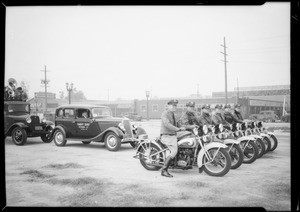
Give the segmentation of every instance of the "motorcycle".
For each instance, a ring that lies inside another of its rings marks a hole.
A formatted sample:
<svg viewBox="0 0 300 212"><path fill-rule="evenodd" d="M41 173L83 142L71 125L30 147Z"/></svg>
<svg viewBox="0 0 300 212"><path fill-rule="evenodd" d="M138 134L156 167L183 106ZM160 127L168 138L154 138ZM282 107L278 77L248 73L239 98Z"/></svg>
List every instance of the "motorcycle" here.
<svg viewBox="0 0 300 212"><path fill-rule="evenodd" d="M276 137L273 132L268 132L264 126L263 127L263 123L262 121L258 121L256 124L257 128L257 131L261 134L259 135L264 135L268 140L269 138L270 144L271 142L271 146L269 150L269 151L273 151L277 148L278 144L278 141Z"/></svg>
<svg viewBox="0 0 300 212"><path fill-rule="evenodd" d="M257 128L254 122L250 123L249 122L245 122L239 126L241 127L239 128L243 129L243 135L246 136L250 136L254 138L256 140L254 141L258 148L258 154L257 158L259 158L263 156L269 149L270 148L270 144L266 138L265 140L264 136L261 136L259 132L258 134Z"/></svg>
<svg viewBox="0 0 300 212"><path fill-rule="evenodd" d="M212 144L210 141L210 135L208 135L208 129L206 125L201 128L197 127L192 130L192 132L184 131L177 135L178 145L178 152L176 156L172 161L170 165L170 169L180 169L184 170L192 168L193 163L196 161L199 169L199 173L204 172L211 176L222 176L226 175L229 171L231 166L231 160L229 155L226 149L228 147L224 144L213 142ZM143 167L148 170L159 170L163 166L166 159L170 153L169 148L161 142L160 138L157 138L153 140L148 139L140 143L136 150L136 154L133 158L139 159Z"/></svg>
<svg viewBox="0 0 300 212"><path fill-rule="evenodd" d="M231 158L231 169L236 169L242 165L243 161L243 154L242 150L240 146L240 141L230 138L230 131L226 127L221 124L220 124L216 126L215 126L212 125L208 127L211 128L211 135L213 138L212 140L216 142L220 142L228 146L228 152ZM230 124L229 129L232 129L232 125L231 126Z"/></svg>

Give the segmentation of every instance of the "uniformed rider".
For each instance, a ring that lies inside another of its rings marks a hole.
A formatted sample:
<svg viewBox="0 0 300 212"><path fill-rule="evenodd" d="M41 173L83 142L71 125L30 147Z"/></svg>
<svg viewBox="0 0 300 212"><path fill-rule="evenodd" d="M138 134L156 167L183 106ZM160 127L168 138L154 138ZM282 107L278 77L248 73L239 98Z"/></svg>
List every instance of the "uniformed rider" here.
<svg viewBox="0 0 300 212"><path fill-rule="evenodd" d="M227 122L231 124L238 123L242 123L244 122L240 120L235 118L232 113L231 110L231 106L230 104L226 104L224 107L224 117Z"/></svg>
<svg viewBox="0 0 300 212"><path fill-rule="evenodd" d="M168 169L170 165L171 160L176 156L178 150L177 137L176 132L183 130L185 130L185 127L178 127L178 125L176 121L174 113L176 110L178 102L178 100L170 100L167 104L167 109L162 113L161 118L161 131L160 129L161 135L161 142L167 146L170 150L171 152L169 156L166 159L163 166L161 171L161 175L167 177L173 177L168 171Z"/></svg>
<svg viewBox="0 0 300 212"><path fill-rule="evenodd" d="M229 124L225 119L223 115L222 104L217 104L215 107L215 112L212 116L212 119L215 125L222 124L225 126L229 126Z"/></svg>
<svg viewBox="0 0 300 212"><path fill-rule="evenodd" d="M200 117L199 118L199 123L202 125L212 125L214 124L211 117L210 112L210 105L208 104L204 104L203 106L202 104L201 110L202 108L202 113Z"/></svg>
<svg viewBox="0 0 300 212"><path fill-rule="evenodd" d="M234 106L234 110L233 114L234 118L242 122L243 122L243 118L241 114L241 105L239 104L235 104Z"/></svg>
<svg viewBox="0 0 300 212"><path fill-rule="evenodd" d="M182 115L179 121L179 125L184 127L187 129L185 130L192 131L196 126L200 126L199 122L199 118L195 110L195 102L187 102L186 105L187 109Z"/></svg>

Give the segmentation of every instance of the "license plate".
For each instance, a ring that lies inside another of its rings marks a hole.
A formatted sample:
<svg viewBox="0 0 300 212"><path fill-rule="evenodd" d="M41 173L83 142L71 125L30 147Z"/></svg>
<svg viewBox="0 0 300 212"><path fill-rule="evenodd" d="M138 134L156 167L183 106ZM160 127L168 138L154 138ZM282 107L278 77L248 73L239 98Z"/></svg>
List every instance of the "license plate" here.
<svg viewBox="0 0 300 212"><path fill-rule="evenodd" d="M35 126L35 130L42 130L42 126Z"/></svg>

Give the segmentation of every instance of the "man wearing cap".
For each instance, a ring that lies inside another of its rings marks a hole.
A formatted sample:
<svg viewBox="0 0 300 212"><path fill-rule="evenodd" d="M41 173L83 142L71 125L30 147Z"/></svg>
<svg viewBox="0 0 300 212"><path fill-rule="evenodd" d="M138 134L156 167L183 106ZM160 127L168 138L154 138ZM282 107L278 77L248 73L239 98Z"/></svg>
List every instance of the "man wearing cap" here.
<svg viewBox="0 0 300 212"><path fill-rule="evenodd" d="M227 122L231 124L238 123L243 123L243 121L241 121L235 118L231 112L231 106L232 105L228 104L224 106L224 117Z"/></svg>
<svg viewBox="0 0 300 212"><path fill-rule="evenodd" d="M202 114L199 118L199 123L201 123L201 125L212 125L214 124L211 118L210 111L210 105L206 104L204 104L201 109L202 109Z"/></svg>
<svg viewBox="0 0 300 212"><path fill-rule="evenodd" d="M241 105L239 104L235 104L234 109L233 115L235 119L239 120L239 121L243 122L243 119L241 113Z"/></svg>
<svg viewBox="0 0 300 212"><path fill-rule="evenodd" d="M187 103L186 104L187 110L182 115L179 121L180 126L182 126L186 128L186 130L190 131L194 129L198 124L198 126L200 125L198 121L199 117L198 118L195 109L195 102L189 102Z"/></svg>
<svg viewBox="0 0 300 212"><path fill-rule="evenodd" d="M226 125L230 125L229 124L225 119L222 114L222 104L217 104L215 107L215 112L212 116L212 119L215 125L222 124L226 126Z"/></svg>
<svg viewBox="0 0 300 212"><path fill-rule="evenodd" d="M168 104L167 109L162 113L161 118L161 127L160 131L161 135L161 142L167 146L170 150L171 152L169 156L166 159L163 166L161 171L161 175L167 177L173 177L168 171L169 166L172 159L176 156L178 149L176 132L183 130L185 130L185 127L178 127L177 123L176 122L174 113L176 110L178 102L177 100L171 100L166 104Z"/></svg>

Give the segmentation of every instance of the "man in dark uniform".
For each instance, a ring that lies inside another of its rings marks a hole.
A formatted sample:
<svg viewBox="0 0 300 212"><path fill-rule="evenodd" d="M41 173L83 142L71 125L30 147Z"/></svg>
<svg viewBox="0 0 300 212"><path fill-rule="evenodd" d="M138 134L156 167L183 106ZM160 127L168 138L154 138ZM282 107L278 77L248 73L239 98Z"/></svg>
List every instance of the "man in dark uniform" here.
<svg viewBox="0 0 300 212"><path fill-rule="evenodd" d="M210 111L210 105L208 104L204 104L201 109L202 109L202 114L199 118L199 123L202 125L212 125L214 124L211 118Z"/></svg>
<svg viewBox="0 0 300 212"><path fill-rule="evenodd" d="M243 123L243 121L241 121L235 118L231 112L231 108L230 104L228 104L224 106L224 117L227 122L231 124L238 123Z"/></svg>
<svg viewBox="0 0 300 212"><path fill-rule="evenodd" d="M161 136L161 142L167 146L170 150L171 152L169 156L166 159L163 166L161 171L161 175L167 177L173 177L168 171L169 166L171 161L176 155L178 150L177 137L176 132L183 130L185 130L185 127L178 127L177 123L176 122L174 113L176 110L178 102L177 100L172 100L167 103L168 105L167 109L162 113L161 118L161 130L160 128Z"/></svg>
<svg viewBox="0 0 300 212"><path fill-rule="evenodd" d="M243 122L243 118L241 114L241 105L239 104L235 104L234 108L233 117L238 120L242 122Z"/></svg>
<svg viewBox="0 0 300 212"><path fill-rule="evenodd" d="M187 110L182 115L179 121L179 125L184 127L189 131L193 130L195 127L200 125L198 121L199 117L198 118L195 109L195 102L189 102L187 103L186 104Z"/></svg>
<svg viewBox="0 0 300 212"><path fill-rule="evenodd" d="M225 119L223 116L222 111L223 113L222 108L223 107L222 104L217 104L215 107L215 112L212 116L212 119L215 125L222 124L225 126L228 126L229 124Z"/></svg>

